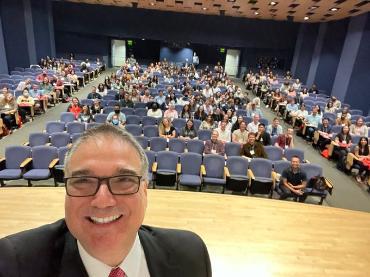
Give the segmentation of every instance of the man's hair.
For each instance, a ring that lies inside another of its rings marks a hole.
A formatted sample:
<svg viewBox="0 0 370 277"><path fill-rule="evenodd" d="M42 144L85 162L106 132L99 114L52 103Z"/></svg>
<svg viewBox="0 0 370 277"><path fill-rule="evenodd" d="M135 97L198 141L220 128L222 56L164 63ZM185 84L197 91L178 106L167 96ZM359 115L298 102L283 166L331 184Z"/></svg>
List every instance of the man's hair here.
<svg viewBox="0 0 370 277"><path fill-rule="evenodd" d="M66 170L68 167L68 165L72 156L77 150L79 147L88 141L103 137L115 138L121 140L121 142L130 144L136 151L139 156L141 164L141 173L142 179L147 180L148 178L148 160L146 155L143 149L133 136L131 134L124 130L109 124L104 124L97 127L86 130L76 142L74 142L72 146L66 154L64 163Z"/></svg>
<svg viewBox="0 0 370 277"><path fill-rule="evenodd" d="M251 132L248 133L248 138L252 136L256 137L255 133Z"/></svg>
<svg viewBox="0 0 370 277"><path fill-rule="evenodd" d="M296 159L300 160L300 157L297 155L293 155L291 158L291 160L294 158L298 158Z"/></svg>
<svg viewBox="0 0 370 277"><path fill-rule="evenodd" d="M258 127L263 126L265 129L265 124L264 123L260 123L258 126Z"/></svg>

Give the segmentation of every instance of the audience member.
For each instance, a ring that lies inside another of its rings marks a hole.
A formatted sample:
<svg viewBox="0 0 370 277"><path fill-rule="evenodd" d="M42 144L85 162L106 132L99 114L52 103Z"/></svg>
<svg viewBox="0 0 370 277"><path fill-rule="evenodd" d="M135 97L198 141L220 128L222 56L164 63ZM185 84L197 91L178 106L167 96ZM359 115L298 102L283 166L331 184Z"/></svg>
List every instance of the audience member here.
<svg viewBox="0 0 370 277"><path fill-rule="evenodd" d="M252 123L251 121L247 126L247 131L252 133L256 133L258 130L258 125L261 123L259 122L260 116L257 114L256 113L253 117Z"/></svg>
<svg viewBox="0 0 370 277"><path fill-rule="evenodd" d="M157 102L153 102L150 109L148 109L147 114L147 116L149 116L157 118L162 118L162 110L158 107L158 103Z"/></svg>
<svg viewBox="0 0 370 277"><path fill-rule="evenodd" d="M120 106L121 105L118 104L114 105L114 111L113 111L108 114L106 122L115 126L122 128L124 128L124 127L126 123L126 117L124 113L120 111Z"/></svg>
<svg viewBox="0 0 370 277"><path fill-rule="evenodd" d="M78 117L80 112L82 111L82 107L81 106L78 98L77 97L73 97L72 100L71 104L67 107L67 112L71 112L73 113L76 120L77 120Z"/></svg>
<svg viewBox="0 0 370 277"><path fill-rule="evenodd" d="M260 123L258 127L258 132L256 132L256 142L258 142L265 146L271 145L271 138L270 134L265 131L265 124L261 123Z"/></svg>
<svg viewBox="0 0 370 277"><path fill-rule="evenodd" d="M17 104L15 100L13 95L10 93L6 93L4 97L0 99L0 111L1 117L7 129L6 131L11 133L13 128L17 126Z"/></svg>
<svg viewBox="0 0 370 277"><path fill-rule="evenodd" d="M350 132L351 136L358 136L367 137L368 135L368 128L365 123L363 117L359 117L356 121L354 125L353 123L350 127Z"/></svg>
<svg viewBox="0 0 370 277"><path fill-rule="evenodd" d="M164 117L161 122L160 122L158 127L159 131L159 136L163 138L169 139L177 137L176 136L176 129L172 126L171 119L167 117Z"/></svg>
<svg viewBox="0 0 370 277"><path fill-rule="evenodd" d="M241 144L245 144L248 140L248 135L247 126L245 122L243 120L239 125L239 129L235 130L232 134L232 142L238 143Z"/></svg>
<svg viewBox="0 0 370 277"><path fill-rule="evenodd" d="M220 140L218 139L219 135L219 134L217 130L213 130L212 132L211 139L206 141L205 144L204 150L204 154L215 154L224 155L225 153L225 148L224 143Z"/></svg>
<svg viewBox="0 0 370 277"><path fill-rule="evenodd" d="M168 108L164 113L164 117L165 117L171 120L171 122L174 118L178 118L178 113L175 108L175 105L173 104L169 104Z"/></svg>
<svg viewBox="0 0 370 277"><path fill-rule="evenodd" d="M199 130L213 130L214 128L214 122L213 118L211 114L207 115L206 119L202 121L201 126L200 124Z"/></svg>
<svg viewBox="0 0 370 277"><path fill-rule="evenodd" d="M227 124L229 123L225 120L224 120L222 121L221 121L219 126L216 130L218 131L219 135L219 140L220 140L225 143L228 142L230 142L231 138L230 130L227 129Z"/></svg>
<svg viewBox="0 0 370 277"><path fill-rule="evenodd" d="M272 122L272 123L267 126L266 131L271 137L275 136L279 136L279 135L283 134L283 130L282 126L281 126L278 118L274 118Z"/></svg>
<svg viewBox="0 0 370 277"><path fill-rule="evenodd" d="M313 108L312 113L306 117L305 123L306 131L304 135L305 135L307 141L311 141L314 133L317 129L321 121L321 116L318 114L318 110L315 108Z"/></svg>
<svg viewBox="0 0 370 277"><path fill-rule="evenodd" d="M90 110L92 115L98 114L102 113L103 109L103 108L99 99L97 99L97 98L93 100L93 103Z"/></svg>
<svg viewBox="0 0 370 277"><path fill-rule="evenodd" d="M82 111L79 113L77 121L84 123L89 123L93 121L93 118L90 112L90 109L88 105L83 105L82 107Z"/></svg>
<svg viewBox="0 0 370 277"><path fill-rule="evenodd" d="M26 115L29 114L33 119L34 107L35 103L34 99L30 96L29 91L27 88L23 90L22 95L18 96L17 100L18 110L19 113L21 117L23 123L28 121L27 120Z"/></svg>
<svg viewBox="0 0 370 277"><path fill-rule="evenodd" d="M278 136L276 142L275 141L275 146L279 147L284 150L285 149L290 148L294 148L293 136L293 132L294 132L292 128L288 128L286 133Z"/></svg>
<svg viewBox="0 0 370 277"><path fill-rule="evenodd" d="M179 138L182 139L186 140L186 141L197 138L197 132L195 128L194 127L194 123L192 119L188 119L185 126L181 129L180 135Z"/></svg>
<svg viewBox="0 0 370 277"><path fill-rule="evenodd" d="M249 158L267 158L267 155L262 144L259 142L255 141L256 137L254 133L249 133L247 142L244 144L243 145L241 149L241 156Z"/></svg>
<svg viewBox="0 0 370 277"><path fill-rule="evenodd" d="M96 91L96 87L94 86L93 86L90 93L87 95L87 99L102 99L102 98L101 94Z"/></svg>

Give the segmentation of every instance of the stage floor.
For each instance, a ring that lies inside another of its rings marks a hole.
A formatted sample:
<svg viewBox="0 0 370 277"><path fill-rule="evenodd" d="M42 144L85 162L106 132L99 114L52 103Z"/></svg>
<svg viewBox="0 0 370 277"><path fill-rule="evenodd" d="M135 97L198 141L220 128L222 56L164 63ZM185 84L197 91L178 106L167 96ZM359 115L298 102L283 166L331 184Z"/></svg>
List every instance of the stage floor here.
<svg viewBox="0 0 370 277"><path fill-rule="evenodd" d="M164 190L148 190L148 208L144 224L156 226L191 230L200 235L205 241L211 257L213 276L353 276L367 276L370 265L370 214L327 207L252 197ZM47 188L0 188L0 237L56 221L64 216L64 188Z"/></svg>

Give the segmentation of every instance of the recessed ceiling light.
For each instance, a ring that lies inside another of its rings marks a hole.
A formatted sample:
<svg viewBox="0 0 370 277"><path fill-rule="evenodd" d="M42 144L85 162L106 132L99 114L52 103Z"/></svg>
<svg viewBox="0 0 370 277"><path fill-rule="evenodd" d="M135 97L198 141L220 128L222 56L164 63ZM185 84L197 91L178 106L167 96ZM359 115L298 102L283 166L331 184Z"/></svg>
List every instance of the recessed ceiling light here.
<svg viewBox="0 0 370 277"><path fill-rule="evenodd" d="M145 39L146 38L142 38L143 42Z"/></svg>
<svg viewBox="0 0 370 277"><path fill-rule="evenodd" d="M255 11L254 14L255 15L259 15L259 12Z"/></svg>
<svg viewBox="0 0 370 277"><path fill-rule="evenodd" d="M309 18L310 17L306 16L304 18L305 22L307 20L309 20Z"/></svg>
<svg viewBox="0 0 370 277"><path fill-rule="evenodd" d="M311 6L310 9L313 10L318 8L320 6Z"/></svg>
<svg viewBox="0 0 370 277"><path fill-rule="evenodd" d="M278 2L272 1L269 3L269 5L274 6L278 4Z"/></svg>
<svg viewBox="0 0 370 277"><path fill-rule="evenodd" d="M206 10L207 10L207 7L204 7L201 9Z"/></svg>
<svg viewBox="0 0 370 277"><path fill-rule="evenodd" d="M153 2L151 2L150 5L153 6L156 4Z"/></svg>
<svg viewBox="0 0 370 277"><path fill-rule="evenodd" d="M338 8L334 7L329 10L332 11L335 12L333 11L338 11Z"/></svg>

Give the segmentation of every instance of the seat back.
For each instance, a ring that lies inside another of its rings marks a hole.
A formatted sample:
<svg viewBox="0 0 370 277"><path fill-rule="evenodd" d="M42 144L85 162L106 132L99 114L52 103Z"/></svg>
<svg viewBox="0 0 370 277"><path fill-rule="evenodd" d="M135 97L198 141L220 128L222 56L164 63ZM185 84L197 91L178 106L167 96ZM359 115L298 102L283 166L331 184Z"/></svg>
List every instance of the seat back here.
<svg viewBox="0 0 370 277"><path fill-rule="evenodd" d="M308 183L310 179L316 176L323 176L323 170L321 166L314 164L301 164L300 168L302 172L304 172L306 175L307 177L307 181Z"/></svg>
<svg viewBox="0 0 370 277"><path fill-rule="evenodd" d="M47 133L31 133L29 136L29 146L32 147L40 145L44 145L49 142L49 134Z"/></svg>
<svg viewBox="0 0 370 277"><path fill-rule="evenodd" d="M199 154L203 154L204 150L204 142L200 140L196 140L195 139L187 141L187 148L188 152L198 153Z"/></svg>
<svg viewBox="0 0 370 277"><path fill-rule="evenodd" d="M95 114L94 119L96 123L105 123L107 119L108 114L107 116L107 114Z"/></svg>
<svg viewBox="0 0 370 277"><path fill-rule="evenodd" d="M290 167L291 163L289 161L283 160L279 160L274 162L274 171L279 174L283 174L282 173L285 169Z"/></svg>
<svg viewBox="0 0 370 277"><path fill-rule="evenodd" d="M226 165L229 171L230 175L238 175L247 176L249 164L248 160L242 157L238 157L234 156L236 157L231 157L227 159Z"/></svg>
<svg viewBox="0 0 370 277"><path fill-rule="evenodd" d="M67 133L72 134L78 133L82 133L84 132L86 127L85 123L79 122L70 122L66 124L66 129Z"/></svg>
<svg viewBox="0 0 370 277"><path fill-rule="evenodd" d="M68 133L62 132L58 132L56 133L52 133L50 137L51 145L58 148L67 146L70 142L71 141L70 134Z"/></svg>
<svg viewBox="0 0 370 277"><path fill-rule="evenodd" d="M213 154L207 154L206 156L205 154L203 161L203 165L205 166L206 172L206 176L209 177L214 178L218 178L222 179L224 174L224 171L225 161L224 157L219 155Z"/></svg>
<svg viewBox="0 0 370 277"><path fill-rule="evenodd" d="M290 162L293 156L298 156L300 160L301 163L304 162L304 151L300 149L293 148L289 148L285 150L284 154L285 158Z"/></svg>
<svg viewBox="0 0 370 277"><path fill-rule="evenodd" d="M36 146L32 148L32 160L33 168L36 169L48 169L48 167L52 160L58 158L58 152L56 147L50 146Z"/></svg>
<svg viewBox="0 0 370 277"><path fill-rule="evenodd" d="M148 137L149 138L154 137L158 137L159 135L158 126L154 125L147 125L149 126L144 126L143 128L143 132L144 136Z"/></svg>
<svg viewBox="0 0 370 277"><path fill-rule="evenodd" d="M153 125L157 125L157 119L155 117L147 116L143 116L141 120L143 128L144 126Z"/></svg>
<svg viewBox="0 0 370 277"><path fill-rule="evenodd" d="M198 139L204 141L210 140L211 138L212 131L210 130L199 130L198 133Z"/></svg>
<svg viewBox="0 0 370 277"><path fill-rule="evenodd" d="M5 148L6 168L9 169L19 169L22 162L26 159L31 157L31 147L27 146L9 146Z"/></svg>
<svg viewBox="0 0 370 277"><path fill-rule="evenodd" d="M228 142L226 143L225 144L225 153L228 158L231 157L236 156L240 156L241 149L241 145L238 143L232 142Z"/></svg>
<svg viewBox="0 0 370 277"><path fill-rule="evenodd" d="M269 160L276 161L278 161L282 159L283 157L283 151L280 147L274 146L264 146L265 151Z"/></svg>
<svg viewBox="0 0 370 277"><path fill-rule="evenodd" d="M135 115L139 116L140 118L144 116L147 116L147 111L149 111L145 108L135 108Z"/></svg>
<svg viewBox="0 0 370 277"><path fill-rule="evenodd" d="M165 138L159 137L154 137L150 138L150 150L157 152L160 151L164 151L167 147L167 140Z"/></svg>
<svg viewBox="0 0 370 277"><path fill-rule="evenodd" d="M141 136L142 132L142 127L140 125L132 124L126 124L125 128L127 132L131 133L134 136Z"/></svg>
<svg viewBox="0 0 370 277"><path fill-rule="evenodd" d="M60 121L65 123L72 122L75 120L75 117L73 113L71 112L62 112L60 116Z"/></svg>
<svg viewBox="0 0 370 277"><path fill-rule="evenodd" d="M185 141L177 138L171 138L168 143L169 151L172 151L178 153L183 153L185 150L186 145Z"/></svg>
<svg viewBox="0 0 370 277"><path fill-rule="evenodd" d="M195 153L191 153L187 152L189 153L182 153L180 157L181 171L182 174L196 175L200 176L200 170L202 162L202 155Z"/></svg>
<svg viewBox="0 0 370 277"><path fill-rule="evenodd" d="M149 138L145 136L135 136L135 138L137 141L141 146L145 151L148 147L149 143Z"/></svg>
<svg viewBox="0 0 370 277"><path fill-rule="evenodd" d="M64 147L60 147L58 150L58 155L59 163L57 164L61 165L64 165L65 157L69 149L67 146L62 146Z"/></svg>
<svg viewBox="0 0 370 277"><path fill-rule="evenodd" d="M145 150L146 157L147 155L148 163L148 170L151 174L152 171L152 167L154 162L155 162L156 156L156 152L147 150L146 152Z"/></svg>
<svg viewBox="0 0 370 277"><path fill-rule="evenodd" d="M125 114L125 116L132 115L134 115L134 109L132 108L127 107L123 107L122 109L121 107L121 112Z"/></svg>
<svg viewBox="0 0 370 277"><path fill-rule="evenodd" d="M65 123L63 122L54 121L50 121L46 123L46 133L50 134L58 132L63 132L65 129Z"/></svg>
<svg viewBox="0 0 370 277"><path fill-rule="evenodd" d="M255 158L251 160L250 164L250 168L252 171L255 177L258 177L271 178L272 168L272 161L265 159L259 158Z"/></svg>
<svg viewBox="0 0 370 277"><path fill-rule="evenodd" d="M140 116L136 115L127 115L126 118L126 124L132 124L139 125L141 121L141 120Z"/></svg>
<svg viewBox="0 0 370 277"><path fill-rule="evenodd" d="M104 123L92 122L91 123L87 123L86 128L86 130L94 128L99 126L103 124Z"/></svg>
<svg viewBox="0 0 370 277"><path fill-rule="evenodd" d="M182 118L174 118L172 122L173 127L177 129L179 132L184 126L185 128L186 122L186 120Z"/></svg>
<svg viewBox="0 0 370 277"><path fill-rule="evenodd" d="M178 154L174 152L168 151L159 151L156 156L157 166L157 170L172 170L176 171L178 160Z"/></svg>

